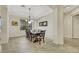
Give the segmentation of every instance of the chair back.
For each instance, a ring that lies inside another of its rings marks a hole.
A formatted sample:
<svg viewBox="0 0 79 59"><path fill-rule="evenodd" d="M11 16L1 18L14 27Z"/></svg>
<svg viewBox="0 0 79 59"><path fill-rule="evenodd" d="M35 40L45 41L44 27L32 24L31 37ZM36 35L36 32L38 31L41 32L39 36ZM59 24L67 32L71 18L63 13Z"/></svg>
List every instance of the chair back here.
<svg viewBox="0 0 79 59"><path fill-rule="evenodd" d="M47 31L43 30L42 29L41 34L44 38L45 36L45 32Z"/></svg>
<svg viewBox="0 0 79 59"><path fill-rule="evenodd" d="M26 37L29 38L30 34L30 30L27 30L26 33Z"/></svg>

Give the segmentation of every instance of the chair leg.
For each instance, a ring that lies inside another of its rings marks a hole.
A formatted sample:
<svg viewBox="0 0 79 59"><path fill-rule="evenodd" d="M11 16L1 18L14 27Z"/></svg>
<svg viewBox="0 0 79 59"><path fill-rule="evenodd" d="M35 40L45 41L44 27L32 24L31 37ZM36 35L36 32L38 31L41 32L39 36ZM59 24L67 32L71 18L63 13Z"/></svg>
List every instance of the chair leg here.
<svg viewBox="0 0 79 59"><path fill-rule="evenodd" d="M32 42L32 38L31 36L31 40Z"/></svg>
<svg viewBox="0 0 79 59"><path fill-rule="evenodd" d="M43 39L43 43L45 43L44 37Z"/></svg>
<svg viewBox="0 0 79 59"><path fill-rule="evenodd" d="M41 39L39 37L39 46L41 43Z"/></svg>
<svg viewBox="0 0 79 59"><path fill-rule="evenodd" d="M37 38L34 38L33 41L33 43L35 43Z"/></svg>

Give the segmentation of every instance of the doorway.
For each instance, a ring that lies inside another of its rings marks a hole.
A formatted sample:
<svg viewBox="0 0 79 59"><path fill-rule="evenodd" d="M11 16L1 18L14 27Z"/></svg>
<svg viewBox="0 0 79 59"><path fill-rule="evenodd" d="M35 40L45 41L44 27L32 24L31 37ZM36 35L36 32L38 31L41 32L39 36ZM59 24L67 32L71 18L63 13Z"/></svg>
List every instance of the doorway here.
<svg viewBox="0 0 79 59"><path fill-rule="evenodd" d="M79 14L74 16L73 15L72 22L72 38L79 38Z"/></svg>

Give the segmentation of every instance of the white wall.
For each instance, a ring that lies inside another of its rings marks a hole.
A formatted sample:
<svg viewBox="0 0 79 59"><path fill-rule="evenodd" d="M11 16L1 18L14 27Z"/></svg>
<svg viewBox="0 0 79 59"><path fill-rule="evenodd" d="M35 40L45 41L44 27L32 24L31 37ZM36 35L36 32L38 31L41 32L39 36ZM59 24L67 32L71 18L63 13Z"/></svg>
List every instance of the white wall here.
<svg viewBox="0 0 79 59"><path fill-rule="evenodd" d="M39 21L35 20L32 24L32 29L37 29L37 25L38 27L37 22Z"/></svg>
<svg viewBox="0 0 79 59"><path fill-rule="evenodd" d="M23 36L25 35L25 30L20 30L20 21L21 17L15 16L10 16L9 21L9 37L12 37ZM17 21L18 22L18 26L12 26L12 21Z"/></svg>
<svg viewBox="0 0 79 59"><path fill-rule="evenodd" d="M37 24L39 29L47 30L46 31L46 37L50 38L48 39L53 39L53 32L54 34L53 29L53 15L51 15L53 14L49 15L40 19L41 20L38 20L38 24ZM41 21L48 21L48 26L44 27L46 26L43 27L40 27L39 24L39 22L43 22Z"/></svg>
<svg viewBox="0 0 79 59"><path fill-rule="evenodd" d="M69 14L65 14L64 17L64 37L71 38L72 38L72 16Z"/></svg>
<svg viewBox="0 0 79 59"><path fill-rule="evenodd" d="M79 16L74 16L76 15L72 16L71 14L65 14L64 21L64 37L69 38L79 38Z"/></svg>
<svg viewBox="0 0 79 59"><path fill-rule="evenodd" d="M72 25L73 27L72 23L74 22L73 19L75 15L79 14L79 8L77 8L68 13L64 15L64 36L68 38L73 38L72 35L73 37L72 33L73 35L72 31L73 33L72 29L73 31L72 27L73 29Z"/></svg>
<svg viewBox="0 0 79 59"><path fill-rule="evenodd" d="M54 23L55 20L53 18L53 14L54 13L50 14L41 18L37 20L33 23L33 29L36 28L34 29L39 29L46 30L46 32L45 37L46 37L53 40L54 33L53 29L55 26L54 25L55 21ZM48 26L41 26L40 28L39 23L39 22L43 22L41 21L48 21Z"/></svg>
<svg viewBox="0 0 79 59"><path fill-rule="evenodd" d="M72 35L73 33L73 38L79 38L79 16L73 16L73 28L72 31L73 29Z"/></svg>

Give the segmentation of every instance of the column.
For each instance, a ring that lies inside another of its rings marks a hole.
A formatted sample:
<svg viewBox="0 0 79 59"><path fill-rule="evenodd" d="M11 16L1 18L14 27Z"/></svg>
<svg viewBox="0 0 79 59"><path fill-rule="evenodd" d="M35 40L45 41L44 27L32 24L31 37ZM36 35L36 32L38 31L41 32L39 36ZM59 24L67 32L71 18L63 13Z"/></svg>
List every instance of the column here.
<svg viewBox="0 0 79 59"><path fill-rule="evenodd" d="M60 6L56 6L56 8L54 10L54 14L55 26L54 30L55 32L55 36L53 37L55 37L53 41L54 43L59 44L64 44L64 30L63 32L64 29L63 24L64 26L64 21L63 16L64 12L63 14L63 6L59 5Z"/></svg>
<svg viewBox="0 0 79 59"><path fill-rule="evenodd" d="M7 6L3 5L0 5L0 14L2 22L1 30L0 35L1 41L0 39L0 44L3 44L8 43L9 37L9 33L8 35L9 31L9 30L8 26L9 22L8 16L9 18L8 13Z"/></svg>

